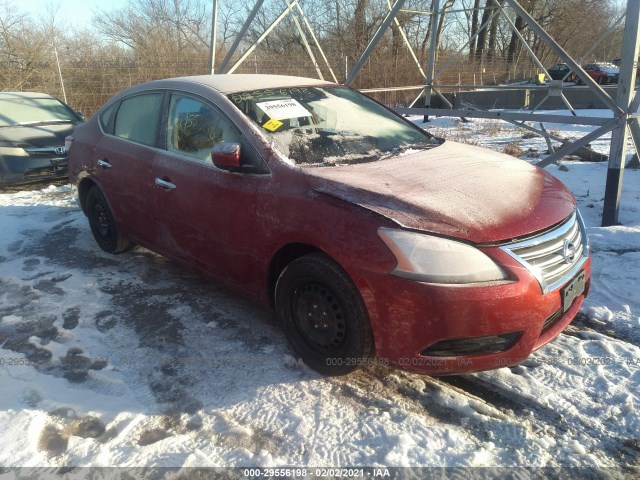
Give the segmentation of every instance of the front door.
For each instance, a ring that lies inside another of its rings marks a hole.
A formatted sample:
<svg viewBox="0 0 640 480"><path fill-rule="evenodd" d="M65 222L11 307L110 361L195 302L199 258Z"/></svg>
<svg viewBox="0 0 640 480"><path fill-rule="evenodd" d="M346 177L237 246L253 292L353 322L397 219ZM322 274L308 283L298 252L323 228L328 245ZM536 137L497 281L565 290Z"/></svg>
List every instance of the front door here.
<svg viewBox="0 0 640 480"><path fill-rule="evenodd" d="M269 180L269 176L260 174L258 168L234 173L215 167L211 158L211 148L218 143L239 143L246 161L259 163L255 152L240 132L222 112L199 97L176 93L170 96L166 129L166 150L157 156L153 164L154 192L154 208L157 221L157 244L163 254L182 260L241 288L255 292L255 285L264 279L255 278L256 262L254 252L254 220L257 198L256 192L260 183Z"/></svg>

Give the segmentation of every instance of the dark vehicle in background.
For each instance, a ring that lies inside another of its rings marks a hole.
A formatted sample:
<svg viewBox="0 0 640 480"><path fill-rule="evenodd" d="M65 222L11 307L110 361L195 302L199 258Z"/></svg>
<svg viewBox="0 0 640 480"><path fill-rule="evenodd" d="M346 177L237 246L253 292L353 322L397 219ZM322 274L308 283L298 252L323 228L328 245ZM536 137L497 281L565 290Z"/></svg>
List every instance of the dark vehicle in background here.
<svg viewBox="0 0 640 480"><path fill-rule="evenodd" d="M42 182L64 179L68 177L68 157L65 146L65 137L69 135L77 125L84 121L83 116L61 101L47 94L27 92L0 92L0 187Z"/></svg>
<svg viewBox="0 0 640 480"><path fill-rule="evenodd" d="M453 374L515 365L560 334L576 315L589 289L591 261L585 227L570 191L556 178L539 168L504 154L438 139L373 100L347 87L315 79L269 75L237 75L187 77L154 81L129 88L114 97L69 137L70 179L97 244L108 253L120 253L138 244L197 270L274 310L294 351L312 368L326 374L343 374L376 361L426 374ZM251 362L253 350L242 351Z"/></svg>
<svg viewBox="0 0 640 480"><path fill-rule="evenodd" d="M613 84L617 84L619 75L619 67L611 63L601 62L597 63L593 63L585 65L582 67L590 77L600 85ZM579 84L583 83L578 77L576 81Z"/></svg>
<svg viewBox="0 0 640 480"><path fill-rule="evenodd" d="M551 79L554 80L575 81L576 77L573 73L568 65L564 63L558 63L553 66L547 70Z"/></svg>

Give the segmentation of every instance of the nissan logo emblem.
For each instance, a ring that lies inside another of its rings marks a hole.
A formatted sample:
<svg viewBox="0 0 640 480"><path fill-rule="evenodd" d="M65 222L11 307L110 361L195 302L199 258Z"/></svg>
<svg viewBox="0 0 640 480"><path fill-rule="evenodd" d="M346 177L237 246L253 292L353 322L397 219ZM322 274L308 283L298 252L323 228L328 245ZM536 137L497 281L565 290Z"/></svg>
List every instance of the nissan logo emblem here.
<svg viewBox="0 0 640 480"><path fill-rule="evenodd" d="M576 259L577 251L576 245L569 241L565 239L563 243L562 257L564 258L565 262L569 263L573 263Z"/></svg>
<svg viewBox="0 0 640 480"><path fill-rule="evenodd" d="M55 150L54 150L57 155L64 155L66 152L66 148L62 146L63 147L55 147Z"/></svg>

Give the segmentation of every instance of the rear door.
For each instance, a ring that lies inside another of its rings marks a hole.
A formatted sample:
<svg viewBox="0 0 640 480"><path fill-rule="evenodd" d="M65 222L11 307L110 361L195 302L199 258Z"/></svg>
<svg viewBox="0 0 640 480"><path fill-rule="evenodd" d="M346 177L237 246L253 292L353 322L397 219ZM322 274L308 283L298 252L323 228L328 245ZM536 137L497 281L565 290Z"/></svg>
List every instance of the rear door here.
<svg viewBox="0 0 640 480"><path fill-rule="evenodd" d="M156 229L151 212L153 188L152 165L156 155L160 128L160 120L164 93L155 91L136 94L122 100L110 110L105 111L105 118L101 118L101 124L105 134L96 145L94 170L96 178L109 203L117 223L123 234L140 243L152 244L156 234Z"/></svg>
<svg viewBox="0 0 640 480"><path fill-rule="evenodd" d="M153 163L154 195L154 207L158 228L158 245L163 253L186 262L251 292L264 279L256 277L256 241L254 237L255 215L257 198L256 192L260 184L271 179L258 154L234 124L217 108L205 99L191 94L173 93L168 99L168 114L163 128L164 138L164 151L160 152ZM211 160L211 148L218 143L239 143L241 147L243 162L246 166L242 171L232 172L217 168Z"/></svg>

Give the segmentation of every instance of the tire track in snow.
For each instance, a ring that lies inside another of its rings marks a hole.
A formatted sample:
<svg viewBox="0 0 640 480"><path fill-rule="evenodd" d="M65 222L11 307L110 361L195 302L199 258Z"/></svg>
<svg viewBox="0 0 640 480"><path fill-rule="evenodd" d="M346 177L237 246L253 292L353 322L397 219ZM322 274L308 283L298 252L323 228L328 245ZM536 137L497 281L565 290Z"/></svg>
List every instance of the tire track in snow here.
<svg viewBox="0 0 640 480"><path fill-rule="evenodd" d="M364 405L377 405L388 409L395 405L423 416L430 423L436 425L444 424L462 433L480 449L487 440L505 448L526 449L534 443L552 456L556 447L573 449L578 453L582 452L581 442L574 440L590 436L593 443L592 450L597 450L597 457L604 466L619 467L626 473L637 473L638 455L627 445L634 440L622 437L610 438L605 432L601 432L565 398L554 398L553 404L548 404L533 396L516 390L498 381L489 381L476 374L461 376L435 377L421 376L380 367L372 367L340 380L331 380L341 385L340 391L345 401L360 402ZM363 390L362 385L370 386ZM373 390L376 396L372 399Z"/></svg>
<svg viewBox="0 0 640 480"><path fill-rule="evenodd" d="M510 420L524 426L533 438L540 437L551 437L555 442L583 437L587 435L595 442L600 453L605 453L610 466L618 465L623 466L628 473L635 472L633 464L637 462L637 457L624 448L628 439L610 437L603 432L599 432L596 423L590 421L588 417L581 415L573 404L561 397L556 397L552 400L555 405L544 404L541 400L548 397L542 391L537 398L516 390L513 385L508 385L495 381L488 381L477 375L471 374L463 376L445 377L436 381L453 386L458 390L474 397L483 399L505 414ZM486 377L491 377L491 373L487 373Z"/></svg>

